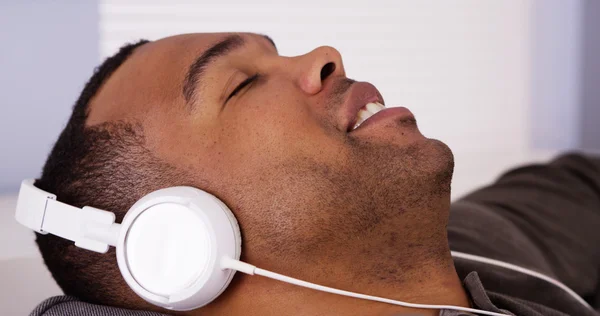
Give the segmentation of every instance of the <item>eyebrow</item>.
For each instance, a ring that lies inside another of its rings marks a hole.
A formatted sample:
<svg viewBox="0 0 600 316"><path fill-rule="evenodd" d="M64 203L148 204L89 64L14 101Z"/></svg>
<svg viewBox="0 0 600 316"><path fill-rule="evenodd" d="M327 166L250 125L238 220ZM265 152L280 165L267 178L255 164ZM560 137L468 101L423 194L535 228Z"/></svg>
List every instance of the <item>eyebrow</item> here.
<svg viewBox="0 0 600 316"><path fill-rule="evenodd" d="M188 104L192 101L196 99L197 92L196 88L203 75L204 75L208 66L216 60L227 55L232 51L241 47L246 43L242 36L235 34L228 37L218 42L208 49L201 55L190 65L183 83L183 96ZM273 40L269 37L265 35L260 35L266 39L277 49Z"/></svg>

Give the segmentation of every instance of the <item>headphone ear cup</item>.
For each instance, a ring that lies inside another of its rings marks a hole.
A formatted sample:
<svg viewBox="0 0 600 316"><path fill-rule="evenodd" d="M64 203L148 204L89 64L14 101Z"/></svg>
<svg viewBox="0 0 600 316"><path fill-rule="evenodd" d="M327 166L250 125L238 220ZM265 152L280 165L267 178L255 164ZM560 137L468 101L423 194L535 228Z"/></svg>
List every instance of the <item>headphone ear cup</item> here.
<svg viewBox="0 0 600 316"><path fill-rule="evenodd" d="M129 269L137 283L147 290L155 294L163 296L169 296L190 286L200 273L208 269L210 254L210 239L209 230L201 219L182 205L174 203L161 203L148 209L139 215L130 228L125 245L125 251Z"/></svg>
<svg viewBox="0 0 600 316"><path fill-rule="evenodd" d="M117 248L117 260L123 277L134 292L147 301L158 306L174 310L188 310L201 307L209 303L221 294L226 288L235 274L234 270L221 270L220 260L225 256L236 259L241 256L241 236L237 220L227 206L213 195L193 187L172 187L148 194L133 205L124 218Z"/></svg>

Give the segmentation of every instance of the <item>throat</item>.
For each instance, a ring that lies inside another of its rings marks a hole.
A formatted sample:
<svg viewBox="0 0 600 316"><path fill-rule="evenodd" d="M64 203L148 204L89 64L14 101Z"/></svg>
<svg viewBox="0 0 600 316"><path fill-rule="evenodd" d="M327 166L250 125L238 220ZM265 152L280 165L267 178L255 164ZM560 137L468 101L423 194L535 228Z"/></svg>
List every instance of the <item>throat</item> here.
<svg viewBox="0 0 600 316"><path fill-rule="evenodd" d="M432 305L451 305L465 307L470 307L468 296L457 274L449 251L445 261L437 258L433 261L419 260L415 257L415 261L410 264L403 264L401 268L391 268L400 265L392 260L387 262L380 261L378 265L371 266L370 270L365 270L362 277L354 274L354 277L346 276L342 280L353 280L352 284L348 283L341 286L351 291L395 300L410 303ZM371 305L360 301L360 305L365 304L365 307L381 309L381 315L385 315L386 310L391 315L397 315L401 313L425 315L438 315L440 311L430 310L419 310L383 303L375 303ZM358 308L359 302L352 302ZM367 312L360 315L368 315Z"/></svg>
<svg viewBox="0 0 600 316"><path fill-rule="evenodd" d="M227 293L207 309L203 309L203 315L332 315L414 315L439 315L439 310L409 308L380 302L371 301L313 290L258 276L250 276L238 274ZM443 266L436 266L428 263L423 265L418 273L409 273L398 283L389 279L382 279L379 273L373 274L362 273L359 277L355 271L350 271L346 265L324 270L314 268L300 271L282 273L275 267L269 269L289 276L338 289L412 303L434 305L450 305L470 307L469 299L454 269L451 256L448 251L448 262ZM310 272L319 270L323 273Z"/></svg>

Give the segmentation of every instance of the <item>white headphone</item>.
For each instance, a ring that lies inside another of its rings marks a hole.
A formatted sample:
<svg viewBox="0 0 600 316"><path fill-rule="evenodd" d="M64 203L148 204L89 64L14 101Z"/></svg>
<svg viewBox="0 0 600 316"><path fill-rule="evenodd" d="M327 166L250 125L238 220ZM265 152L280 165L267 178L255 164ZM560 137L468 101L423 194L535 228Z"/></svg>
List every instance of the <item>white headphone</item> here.
<svg viewBox="0 0 600 316"><path fill-rule="evenodd" d="M75 242L75 246L105 254L110 246L116 247L117 262L122 275L133 291L148 302L168 309L189 310L208 304L224 291L232 279L236 271L221 268L221 257L239 259L241 252L241 238L237 221L227 206L211 194L192 187L173 187L152 192L135 203L126 214L121 224L115 223L114 213L86 206L81 209L57 201L56 196L34 187L34 180L26 180L22 182L17 204L16 217L18 222L42 234L49 233Z"/></svg>
<svg viewBox="0 0 600 316"><path fill-rule="evenodd" d="M215 299L227 288L236 271L252 275L259 275L296 285L330 293L414 308L457 310L496 316L505 314L447 305L430 305L409 303L336 289L285 276L239 261L241 253L241 237L237 220L227 206L213 195L193 187L171 187L150 193L135 203L126 214L121 224L115 223L114 213L86 206L81 209L57 201L55 195L34 187L34 180L24 180L21 185L15 217L19 223L41 234L49 233L75 242L75 246L105 254L110 246L116 247L117 262L124 279L136 294L150 303L171 310L190 310L202 307Z"/></svg>

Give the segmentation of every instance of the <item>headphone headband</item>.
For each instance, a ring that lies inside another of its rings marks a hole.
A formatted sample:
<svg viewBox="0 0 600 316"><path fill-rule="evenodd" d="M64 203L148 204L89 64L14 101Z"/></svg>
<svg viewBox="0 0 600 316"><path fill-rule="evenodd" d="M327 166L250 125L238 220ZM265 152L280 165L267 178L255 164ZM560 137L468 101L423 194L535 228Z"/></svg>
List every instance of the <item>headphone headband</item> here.
<svg viewBox="0 0 600 316"><path fill-rule="evenodd" d="M107 253L109 245L116 246L121 225L114 223L115 219L114 213L86 206L82 209L57 201L55 195L35 187L33 178L22 181L15 216L16 220L23 225L41 234L49 233L75 242L75 246L101 253Z"/></svg>

